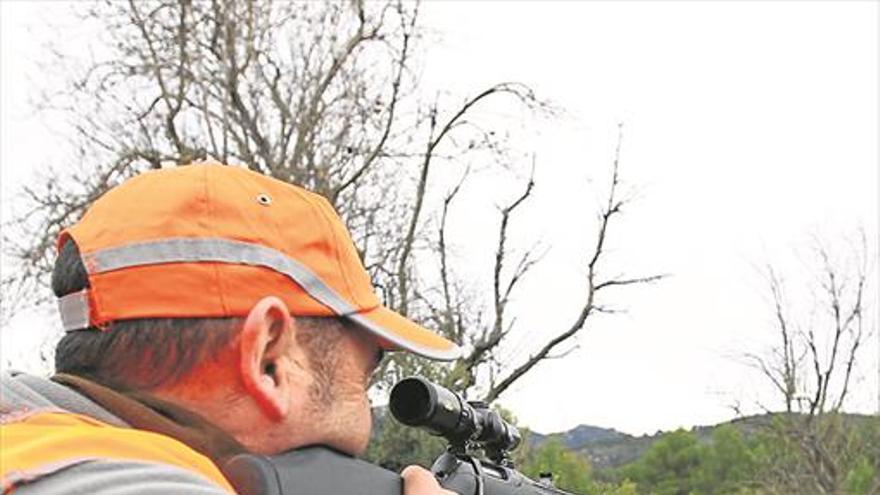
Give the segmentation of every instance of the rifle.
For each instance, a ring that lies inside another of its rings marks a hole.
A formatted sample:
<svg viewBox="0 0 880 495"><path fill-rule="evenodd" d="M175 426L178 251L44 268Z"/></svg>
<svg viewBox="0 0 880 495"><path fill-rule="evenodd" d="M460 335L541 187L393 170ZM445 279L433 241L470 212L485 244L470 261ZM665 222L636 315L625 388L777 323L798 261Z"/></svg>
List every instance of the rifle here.
<svg viewBox="0 0 880 495"><path fill-rule="evenodd" d="M433 464L432 471L444 488L463 495L572 495L553 486L547 481L534 481L516 470L509 453L520 445L521 438L518 431L482 402L464 400L460 395L420 377L411 377L400 381L392 389L389 406L393 416L403 424L424 429L447 440L449 445ZM311 446L272 456L240 453L227 461L222 468L227 478L240 495L295 495L402 494L402 480L398 474L323 446Z"/></svg>

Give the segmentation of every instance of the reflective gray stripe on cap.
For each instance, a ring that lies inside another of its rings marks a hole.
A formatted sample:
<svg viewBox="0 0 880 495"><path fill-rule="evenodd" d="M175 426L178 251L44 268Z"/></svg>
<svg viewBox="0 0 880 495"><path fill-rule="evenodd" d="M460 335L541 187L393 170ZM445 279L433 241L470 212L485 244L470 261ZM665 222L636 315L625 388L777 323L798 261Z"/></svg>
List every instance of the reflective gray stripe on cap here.
<svg viewBox="0 0 880 495"><path fill-rule="evenodd" d="M449 349L437 349L426 347L410 341L405 340L400 336L389 331L371 320L362 314L351 314L344 317L348 319L372 333L381 337L401 348L434 360L451 361L460 358L462 354L461 348L453 343Z"/></svg>
<svg viewBox="0 0 880 495"><path fill-rule="evenodd" d="M95 251L82 255L89 274L98 274L126 268L167 263L206 262L219 262L257 266L268 268L286 276L303 288L311 297L328 307L339 316L349 315L358 311L322 281L307 267L278 250L246 242L220 238L173 238L139 243ZM88 290L60 297L58 301L63 326L66 332L90 327Z"/></svg>
<svg viewBox="0 0 880 495"><path fill-rule="evenodd" d="M90 326L90 310L88 298L88 290L81 290L58 298L58 308L61 318L64 330L68 331L86 328Z"/></svg>
<svg viewBox="0 0 880 495"><path fill-rule="evenodd" d="M354 313L358 311L315 275L308 267L277 250L252 243L221 238L173 238L132 244L100 250L84 255L85 264L91 274L103 273L125 268L166 263L207 262L220 262L234 264L243 264L268 268L286 276L303 288L308 294L341 316Z"/></svg>
<svg viewBox="0 0 880 495"><path fill-rule="evenodd" d="M291 258L283 252L257 244L222 238L173 238L138 243L95 251L82 255L89 274L99 274L132 267L169 263L216 262L264 267L286 276L301 287L312 297L332 310L336 315L345 317L374 334L383 338L399 347L432 359L451 360L460 357L461 349L456 345L444 350L434 349L409 341L372 321L340 296L305 265ZM58 299L65 331L77 330L90 326L88 291L82 291Z"/></svg>

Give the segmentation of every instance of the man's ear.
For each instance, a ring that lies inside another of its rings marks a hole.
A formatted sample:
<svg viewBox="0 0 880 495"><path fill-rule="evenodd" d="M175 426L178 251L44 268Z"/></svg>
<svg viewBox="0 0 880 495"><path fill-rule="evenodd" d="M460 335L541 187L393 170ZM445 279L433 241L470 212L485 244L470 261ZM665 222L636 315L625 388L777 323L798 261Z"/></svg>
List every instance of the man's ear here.
<svg viewBox="0 0 880 495"><path fill-rule="evenodd" d="M287 415L292 391L291 385L288 375L283 368L295 329L293 320L285 303L278 298L270 296L262 299L251 309L242 329L240 343L240 373L246 393L252 397L263 412L273 421L279 421Z"/></svg>

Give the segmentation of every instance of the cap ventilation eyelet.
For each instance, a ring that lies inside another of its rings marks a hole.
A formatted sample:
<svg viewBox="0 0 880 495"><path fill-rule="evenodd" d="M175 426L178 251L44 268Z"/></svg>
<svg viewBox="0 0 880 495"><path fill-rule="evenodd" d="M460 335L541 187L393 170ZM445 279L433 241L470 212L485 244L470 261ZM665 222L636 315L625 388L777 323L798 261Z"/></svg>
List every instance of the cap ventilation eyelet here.
<svg viewBox="0 0 880 495"><path fill-rule="evenodd" d="M259 194L256 199L259 204L264 206L268 206L272 204L272 199L269 195L265 194Z"/></svg>

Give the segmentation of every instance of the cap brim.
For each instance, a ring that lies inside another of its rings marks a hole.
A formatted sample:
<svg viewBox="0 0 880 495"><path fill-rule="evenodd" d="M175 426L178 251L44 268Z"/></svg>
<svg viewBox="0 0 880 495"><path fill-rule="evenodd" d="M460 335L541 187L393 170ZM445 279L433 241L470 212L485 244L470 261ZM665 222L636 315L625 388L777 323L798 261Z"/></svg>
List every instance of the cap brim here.
<svg viewBox="0 0 880 495"><path fill-rule="evenodd" d="M346 315L347 318L362 327L381 339L388 342L392 349L399 349L409 351L433 360L450 361L461 357L462 352L459 346L445 338L407 319L395 312L383 306L379 306L370 310L358 313Z"/></svg>

